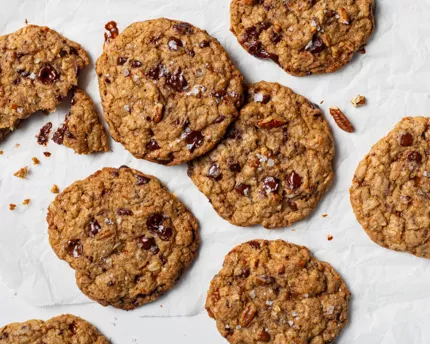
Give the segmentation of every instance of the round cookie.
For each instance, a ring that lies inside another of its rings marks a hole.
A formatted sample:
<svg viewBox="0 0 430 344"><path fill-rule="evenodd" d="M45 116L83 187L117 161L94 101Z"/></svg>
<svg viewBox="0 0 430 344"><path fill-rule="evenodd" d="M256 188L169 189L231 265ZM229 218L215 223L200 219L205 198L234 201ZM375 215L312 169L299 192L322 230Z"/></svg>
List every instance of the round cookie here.
<svg viewBox="0 0 430 344"><path fill-rule="evenodd" d="M16 128L19 122L25 119L35 112L41 110L51 112L55 111L57 106L73 86L77 86L79 70L89 64L89 58L86 51L78 44L67 39L55 31L48 28L34 25L29 25L13 33L0 37L0 141Z"/></svg>
<svg viewBox="0 0 430 344"><path fill-rule="evenodd" d="M239 42L250 54L263 59L271 59L289 73L296 76L334 72L349 62L357 51L361 50L367 43L375 27L374 18L374 0L231 0L231 30L237 37Z"/></svg>
<svg viewBox="0 0 430 344"><path fill-rule="evenodd" d="M395 250L408 252L420 257L430 258L430 243L429 239L430 223L430 118L422 117L407 117L400 121L389 134L374 145L367 156L360 162L355 173L350 191L350 199L357 219L374 242L384 247Z"/></svg>
<svg viewBox="0 0 430 344"><path fill-rule="evenodd" d="M45 322L41 320L31 320L21 323L12 323L0 329L0 344L24 344L31 343L60 344L64 343L95 344L109 344L110 342L92 325L80 318L69 314L65 314L51 319Z"/></svg>
<svg viewBox="0 0 430 344"><path fill-rule="evenodd" d="M188 174L197 186L208 198L219 215L233 224L240 226L249 226L260 224L269 229L287 226L308 216L331 185L333 177L332 161L334 154L334 143L328 124L319 108L300 95L295 94L292 90L276 83L260 82L250 86L246 103L242 109L239 118L231 127L225 137L213 151L189 164Z"/></svg>
<svg viewBox="0 0 430 344"><path fill-rule="evenodd" d="M84 180L75 182L61 193L49 207L47 219L49 227L49 238L51 246L59 258L65 260L74 269L78 286L87 296L105 306L109 305L126 310L133 309L155 300L174 286L196 255L199 244L198 227L197 221L187 208L154 177L124 166L119 169L104 168Z"/></svg>
<svg viewBox="0 0 430 344"><path fill-rule="evenodd" d="M218 330L230 343L237 344L265 343L288 344L332 343L348 322L348 307L350 292L340 276L329 264L315 259L307 248L278 240L274 241L254 240L235 247L226 257L222 269L211 282L206 301L207 313L216 320Z"/></svg>
<svg viewBox="0 0 430 344"><path fill-rule="evenodd" d="M131 25L115 38L109 38L105 44L104 51L96 63L104 115L113 139L121 143L136 157L167 165L175 165L189 161L207 152L222 138L228 126L238 115L238 110L243 100L243 78L217 40L198 28L187 23L162 18L154 20L135 23Z"/></svg>

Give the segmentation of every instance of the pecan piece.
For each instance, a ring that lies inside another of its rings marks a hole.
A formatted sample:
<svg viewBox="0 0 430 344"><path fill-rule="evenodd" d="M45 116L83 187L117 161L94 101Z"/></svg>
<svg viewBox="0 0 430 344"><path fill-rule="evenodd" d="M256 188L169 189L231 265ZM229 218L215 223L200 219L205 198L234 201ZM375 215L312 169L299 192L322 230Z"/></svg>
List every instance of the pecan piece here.
<svg viewBox="0 0 430 344"><path fill-rule="evenodd" d="M156 104L153 110L153 122L155 123L159 123L161 120L163 116L163 110L164 106L160 103L159 103L157 104Z"/></svg>
<svg viewBox="0 0 430 344"><path fill-rule="evenodd" d="M245 307L240 316L239 321L240 326L245 327L247 327L251 322L255 316L257 312L256 306L252 303L248 303Z"/></svg>
<svg viewBox="0 0 430 344"><path fill-rule="evenodd" d="M355 107L360 107L365 105L366 103L366 97L359 95L355 96L351 102L351 104Z"/></svg>
<svg viewBox="0 0 430 344"><path fill-rule="evenodd" d="M259 121L258 121L257 125L261 128L268 129L276 128L284 125L285 123L286 125L286 121L280 119L274 118L271 116L268 117L263 119Z"/></svg>
<svg viewBox="0 0 430 344"><path fill-rule="evenodd" d="M330 108L330 113L334 119L339 128L349 133L351 133L355 130L353 126L346 116L345 115L339 108L335 107L336 108Z"/></svg>
<svg viewBox="0 0 430 344"><path fill-rule="evenodd" d="M350 24L350 20L349 16L347 12L344 8L340 8L338 11L338 14L339 18L338 18L340 22L341 23L345 25L349 25Z"/></svg>

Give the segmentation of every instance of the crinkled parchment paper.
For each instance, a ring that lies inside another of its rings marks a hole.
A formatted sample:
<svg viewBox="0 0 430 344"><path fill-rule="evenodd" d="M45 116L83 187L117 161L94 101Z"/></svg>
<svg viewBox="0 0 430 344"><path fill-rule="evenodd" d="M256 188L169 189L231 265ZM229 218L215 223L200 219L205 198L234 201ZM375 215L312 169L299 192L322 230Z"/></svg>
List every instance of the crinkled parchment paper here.
<svg viewBox="0 0 430 344"><path fill-rule="evenodd" d="M127 165L160 178L193 212L200 222L202 243L198 257L176 288L157 301L134 311L137 316L166 316L195 314L203 310L208 283L221 266L225 254L237 244L253 238L282 239L308 246L317 258L330 262L343 276L353 293L351 305L351 323L342 338L349 342L393 343L396 338L404 338L407 343L424 343L430 334L428 326L430 303L430 261L384 249L371 242L354 217L349 201L348 191L355 168L370 148L404 116L430 115L429 83L430 77L430 27L426 24L430 15L429 1L377 0L377 29L364 54L359 56L348 66L335 74L300 78L289 76L273 63L256 59L243 50L229 31L229 0L121 0L64 1L56 0L2 1L0 16L1 35L23 27L25 19L34 24L47 25L83 45L90 53L93 63L82 74L80 84L93 98L101 112L94 63L102 50L104 23L116 20L121 30L133 22L163 16L185 20L205 29L222 43L249 82L263 80L281 82L316 103L324 102L321 106L331 124L337 147L335 164L336 178L334 185L310 218L285 229L269 231L262 228L238 228L219 218L208 202L187 177L185 166L166 167L134 159L120 144L112 143L112 153L89 156L79 156L69 149L49 141L47 149L38 145L35 136L43 125L50 120L56 128L61 123L68 110L64 104L57 112L48 116L37 114L27 121L0 146L4 153L0 158L0 276L2 281L30 304L40 306L91 302L76 287L73 270L57 258L48 243L46 217L47 207L56 195L49 192L54 182L62 190L76 180L84 178L105 166L117 167ZM347 134L338 129L328 114L329 106L340 106L355 125L357 133ZM352 108L349 101L359 93L368 97L368 105L359 109ZM30 166L30 173L25 181L12 175L23 166ZM42 163L36 167L32 165L31 157L37 157ZM26 197L32 199L28 207L20 204ZM15 211L8 210L10 202L18 205ZM44 158L43 151L51 151L52 157ZM333 240L327 241L327 235L333 235Z"/></svg>

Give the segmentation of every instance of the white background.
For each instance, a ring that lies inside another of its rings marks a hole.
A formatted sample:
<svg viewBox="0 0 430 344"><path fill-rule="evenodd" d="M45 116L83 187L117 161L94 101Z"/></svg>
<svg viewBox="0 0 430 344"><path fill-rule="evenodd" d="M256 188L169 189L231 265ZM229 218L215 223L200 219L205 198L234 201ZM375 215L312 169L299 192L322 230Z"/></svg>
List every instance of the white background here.
<svg viewBox="0 0 430 344"><path fill-rule="evenodd" d="M272 63L258 60L247 54L229 31L228 0L96 0L90 1L30 0L0 1L0 34L10 33L23 26L26 18L29 23L47 25L83 45L91 55L92 65L83 72L80 84L92 95L100 109L94 63L101 51L105 23L114 19L121 30L132 22L163 16L185 20L205 29L222 43L249 82L263 80L281 82L316 103L324 101L322 107L327 115L329 106L340 106L358 129L353 135L339 130L329 118L336 141L337 154L335 164L337 177L334 185L310 218L289 228L269 232L261 228L243 229L232 226L217 216L203 195L198 192L186 175L184 167L169 168L134 159L118 144L113 144L113 153L87 157L77 156L70 150L50 142L47 150L53 153L51 159L44 158L34 136L49 119L39 114L29 120L0 147L5 153L0 158L0 278L6 285L0 284L0 326L12 322L38 318L44 319L67 312L83 317L94 324L115 343L224 343L212 320L204 313L190 317L142 317L149 314L165 315L198 313L203 310L204 298L210 278L219 270L224 256L233 246L251 238L282 239L308 246L317 258L330 262L345 279L353 293L350 316L351 321L338 342L375 344L400 343L428 343L430 336L430 261L387 250L372 243L356 221L351 210L348 191L355 168L373 144L388 132L403 116L428 115L430 108L429 90L430 76L430 1L377 0L377 29L367 48L367 53L356 58L351 64L334 74L301 78L289 76ZM123 164L156 175L190 207L201 223L202 244L198 259L175 290L155 303L132 312L126 312L93 304L35 307L36 304L86 302L75 286L71 269L55 257L47 242L45 216L47 207L54 197L49 191L54 182L62 189L77 179L82 179L104 166L118 167ZM365 95L370 103L365 108L355 109L348 102L358 93ZM26 181L12 177L13 173L25 165L30 165L31 173ZM68 107L62 106L58 112L49 116L55 128L63 119ZM8 211L9 203L20 204L25 197L33 199L29 208L19 205L15 212ZM43 163L39 166L31 166L31 156L37 156ZM335 238L331 241L326 240L329 234Z"/></svg>

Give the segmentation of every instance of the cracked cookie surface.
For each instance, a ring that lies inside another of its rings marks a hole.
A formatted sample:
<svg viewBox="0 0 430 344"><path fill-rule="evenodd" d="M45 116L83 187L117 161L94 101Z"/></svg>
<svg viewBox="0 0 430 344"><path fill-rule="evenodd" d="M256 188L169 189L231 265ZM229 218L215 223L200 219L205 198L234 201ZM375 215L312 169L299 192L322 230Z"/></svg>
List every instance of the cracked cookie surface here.
<svg viewBox="0 0 430 344"><path fill-rule="evenodd" d="M161 18L132 24L115 38L110 39L106 42L103 53L96 63L104 115L113 139L121 143L136 157L167 165L175 165L188 161L209 151L222 137L228 126L238 115L238 110L243 100L243 77L229 59L227 54L217 40L198 28L187 23Z"/></svg>
<svg viewBox="0 0 430 344"><path fill-rule="evenodd" d="M39 110L53 112L72 87L77 85L79 70L89 64L89 58L86 51L78 44L67 39L55 31L48 28L34 25L29 25L13 33L0 37L0 141L16 128L19 122Z"/></svg>
<svg viewBox="0 0 430 344"><path fill-rule="evenodd" d="M229 129L224 139L208 154L189 163L188 174L196 185L208 198L219 215L233 224L240 226L249 226L260 224L269 229L287 226L308 216L331 185L333 177L332 161L334 154L334 143L328 124L319 108L288 88L276 83L260 82L250 86L246 103L240 113L240 117Z"/></svg>
<svg viewBox="0 0 430 344"><path fill-rule="evenodd" d="M89 154L97 152L105 152L109 151L108 138L105 130L95 109L93 102L86 92L78 88L74 90L71 102L70 112L66 117L65 123L58 129L54 135L54 141L59 144L63 144L67 147L72 148L77 154Z"/></svg>
<svg viewBox="0 0 430 344"><path fill-rule="evenodd" d="M46 322L41 320L31 320L20 323L14 323L7 325L0 329L0 344L37 344L41 343L48 344L72 343L87 344L109 344L108 339L101 334L95 327L86 321L78 317L68 314L52 318Z"/></svg>
<svg viewBox="0 0 430 344"><path fill-rule="evenodd" d="M334 72L349 62L357 51L361 50L367 43L375 27L374 18L374 0L232 0L230 9L231 19L231 30L237 37L240 44L251 54L259 58L272 60L278 64L287 72L296 76Z"/></svg>
<svg viewBox="0 0 430 344"><path fill-rule="evenodd" d="M372 240L383 247L399 251L405 251L420 257L430 258L430 118L422 117L408 117L400 121L389 134L373 146L369 153L359 164L356 170L350 190L351 203L358 220Z"/></svg>
<svg viewBox="0 0 430 344"><path fill-rule="evenodd" d="M216 320L218 331L232 344L244 343L303 344L317 344L332 343L348 322L348 308L350 292L340 276L329 264L315 259L307 248L278 240L274 241L254 240L237 246L227 254L222 268L212 281L207 296L206 307L208 314Z"/></svg>
<svg viewBox="0 0 430 344"><path fill-rule="evenodd" d="M74 269L78 286L87 296L105 306L109 305L128 310L138 307L155 300L174 286L196 255L199 244L198 226L197 221L187 208L155 178L124 166L118 169L105 168L84 180L75 182L61 193L49 207L47 218L50 244L59 258L65 260Z"/></svg>

